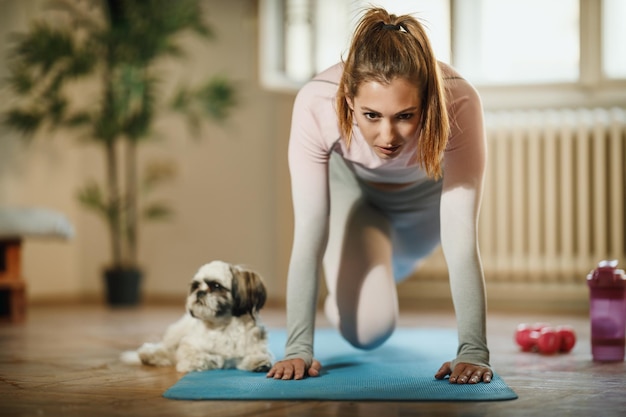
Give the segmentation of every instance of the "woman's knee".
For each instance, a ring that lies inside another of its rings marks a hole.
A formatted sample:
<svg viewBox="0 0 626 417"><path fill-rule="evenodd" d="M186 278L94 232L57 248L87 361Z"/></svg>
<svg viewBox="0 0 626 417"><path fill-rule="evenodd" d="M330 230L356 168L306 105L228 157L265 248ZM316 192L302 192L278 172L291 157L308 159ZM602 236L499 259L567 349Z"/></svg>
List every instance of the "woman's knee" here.
<svg viewBox="0 0 626 417"><path fill-rule="evenodd" d="M354 347L359 349L368 350L374 349L382 345L393 333L396 327L396 316L390 316L385 318L379 317L378 322L369 322L362 325L358 324L351 326L344 322L340 323L339 329L344 339Z"/></svg>
<svg viewBox="0 0 626 417"><path fill-rule="evenodd" d="M329 295L325 302L325 311L327 318L332 325L338 329L344 339L356 348L367 350L373 349L380 346L391 336L395 329L397 324L398 312L396 304L392 306L379 304L378 307L384 307L377 309L376 306L365 307L365 311L353 308L346 308L346 305L339 307L333 296Z"/></svg>
<svg viewBox="0 0 626 417"><path fill-rule="evenodd" d="M342 275L343 279L338 279L335 288L330 290L325 310L331 323L338 328L345 339L355 347L363 349L371 349L381 345L394 331L398 316L398 304L396 288L390 266L380 264L362 271L353 271L349 274Z"/></svg>

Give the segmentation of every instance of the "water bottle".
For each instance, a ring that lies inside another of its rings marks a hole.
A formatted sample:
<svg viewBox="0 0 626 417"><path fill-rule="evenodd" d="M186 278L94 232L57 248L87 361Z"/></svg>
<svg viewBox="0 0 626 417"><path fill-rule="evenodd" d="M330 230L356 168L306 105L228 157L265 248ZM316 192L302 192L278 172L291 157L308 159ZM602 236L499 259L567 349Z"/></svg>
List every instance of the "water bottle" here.
<svg viewBox="0 0 626 417"><path fill-rule="evenodd" d="M592 356L594 361L606 362L613 361L623 361L625 353L626 307L626 279L624 270L617 268L617 260L604 260L599 263L596 269L590 272L587 277L587 281L590 291L590 311Z"/></svg>

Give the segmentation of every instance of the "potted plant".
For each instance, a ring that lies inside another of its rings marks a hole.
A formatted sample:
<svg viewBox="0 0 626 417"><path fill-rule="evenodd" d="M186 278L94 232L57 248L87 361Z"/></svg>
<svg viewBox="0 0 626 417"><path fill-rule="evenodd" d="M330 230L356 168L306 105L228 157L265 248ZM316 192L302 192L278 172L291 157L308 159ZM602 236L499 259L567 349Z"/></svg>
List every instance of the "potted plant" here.
<svg viewBox="0 0 626 417"><path fill-rule="evenodd" d="M172 177L174 170L171 164L150 164L143 175L139 176L138 153L141 145L153 139L153 127L156 115L171 109L185 116L191 128L196 131L204 117L217 121L225 119L235 102L235 90L225 77L214 76L197 88L180 88L168 101L159 82L162 71L161 58L168 56L181 64L184 55L178 41L180 33L191 32L205 39L211 39L214 35L204 20L199 0L109 0L82 2L56 0L49 3L52 9L27 32L16 36L10 50L9 85L16 101L3 116L4 124L29 138L44 129L68 129L98 145L103 151L106 170L103 181L89 181L78 193L79 201L87 208L96 212L105 220L110 237L111 259L105 270L108 302L113 305L131 305L139 302L142 272L138 259L138 228L140 219L151 220L167 218L173 212L167 204L145 199L154 187ZM86 104L75 91L86 80L95 91Z"/></svg>

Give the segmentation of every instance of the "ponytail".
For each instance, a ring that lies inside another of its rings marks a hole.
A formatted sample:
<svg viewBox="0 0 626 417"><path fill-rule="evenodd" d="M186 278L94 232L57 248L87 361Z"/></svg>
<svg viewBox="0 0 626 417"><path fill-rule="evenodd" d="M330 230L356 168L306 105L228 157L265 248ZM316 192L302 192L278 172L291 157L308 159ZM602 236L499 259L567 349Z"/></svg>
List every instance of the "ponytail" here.
<svg viewBox="0 0 626 417"><path fill-rule="evenodd" d="M421 133L418 140L417 161L430 178L439 178L441 174L441 162L450 131L443 83L438 64L423 26L413 17L409 15L396 16L380 8L372 8L367 11L357 25L348 54L344 62L343 74L340 81L337 97L337 110L340 131L349 147L352 134L353 114L348 105L347 98L354 99L363 83L373 81L386 84L397 78L404 78L414 85L420 91L421 119Z"/></svg>

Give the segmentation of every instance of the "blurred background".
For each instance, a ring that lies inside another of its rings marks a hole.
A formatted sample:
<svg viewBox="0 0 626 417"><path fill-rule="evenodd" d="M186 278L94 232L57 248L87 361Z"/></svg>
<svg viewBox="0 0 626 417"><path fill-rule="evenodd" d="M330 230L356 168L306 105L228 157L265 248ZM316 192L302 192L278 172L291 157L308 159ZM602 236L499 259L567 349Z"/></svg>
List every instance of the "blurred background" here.
<svg viewBox="0 0 626 417"><path fill-rule="evenodd" d="M189 0L194 16L210 29L211 36L196 36L204 31L184 30L174 35L178 53L165 54L149 62L154 95L164 110L151 113L152 121L135 153L139 173L156 161L168 166L169 179L151 191L150 197L164 203L172 213L157 222L138 221L135 262L144 273L142 293L146 301L182 302L190 278L200 265L214 259L249 265L265 276L271 302L283 305L292 233L292 215L286 155L292 104L298 88L315 73L340 60L362 8L373 3L399 14L413 13L426 24L439 59L452 64L479 89L485 106L490 159L480 226L480 238L491 306L508 307L516 305L580 311L587 308L586 274L603 258L624 259L624 166L626 134L626 3L619 0L421 0L407 1L305 0ZM113 257L108 224L77 195L88 183L104 181L108 163L102 145L68 124L48 130L43 123L27 141L19 129L4 124L0 126L0 207L48 209L65 215L76 231L69 240L29 236L21 240L21 270L29 303L89 301L102 302L105 290L102 275ZM37 19L52 21L80 37L107 19L102 7L125 2L76 0L51 2L44 0L0 0L0 71L3 115L20 105L11 79L15 80L14 47L19 40L14 34L31 32ZM450 303L443 258L439 250L401 288L402 305ZM165 102L175 101L182 85L192 90L214 75L229 87L225 114L203 116L188 112L182 117ZM101 77L68 85L67 95L79 111L102 102ZM123 23L141 32L151 21L128 13ZM72 7L81 13L82 22L63 20ZM145 73L120 70L120 81ZM116 146L124 156L130 152L121 141ZM140 68L131 58L125 65Z"/></svg>

